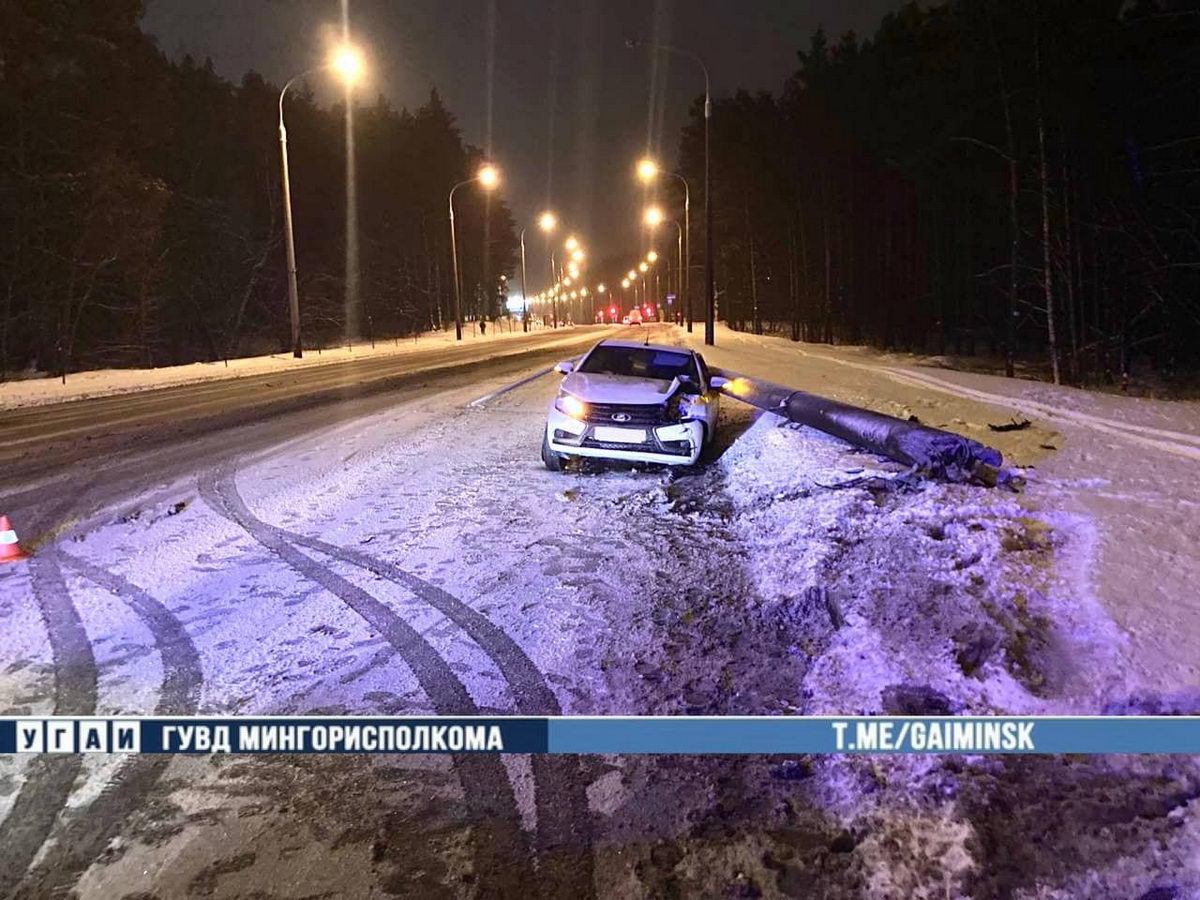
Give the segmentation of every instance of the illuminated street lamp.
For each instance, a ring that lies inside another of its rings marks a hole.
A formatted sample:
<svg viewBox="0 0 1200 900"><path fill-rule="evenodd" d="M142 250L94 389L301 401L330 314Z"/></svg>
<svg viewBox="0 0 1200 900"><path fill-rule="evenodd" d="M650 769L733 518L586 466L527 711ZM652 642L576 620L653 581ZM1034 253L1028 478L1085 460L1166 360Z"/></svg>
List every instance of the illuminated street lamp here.
<svg viewBox="0 0 1200 900"><path fill-rule="evenodd" d="M665 221L669 221L677 230L677 249L679 270L677 280L679 292L685 295L685 306L686 304L686 290L683 286L683 280L685 272L684 265L683 240L683 230L678 221L665 219L661 209L657 207L651 207L646 210L644 221L653 228Z"/></svg>
<svg viewBox="0 0 1200 900"><path fill-rule="evenodd" d="M683 186L685 192L684 219L682 230L686 244L683 256L685 263L682 267L683 276L680 289L684 299L687 332L692 333L693 327L690 286L690 261L691 257L690 234L690 187L683 175L672 171L665 171L652 159L644 158L638 161L636 168L637 176L643 183L650 184L661 174L677 179ZM708 183L708 120L711 116L711 104L708 97L706 69L706 104L705 108L706 148L706 191ZM709 220L709 234L711 237L711 220ZM711 254L711 240L708 247Z"/></svg>
<svg viewBox="0 0 1200 900"><path fill-rule="evenodd" d="M631 269L627 274L627 280L633 281L637 279L638 275L637 270Z"/></svg>
<svg viewBox="0 0 1200 900"><path fill-rule="evenodd" d="M572 260L576 263L581 263L585 258L585 254L582 249L576 248L571 255Z"/></svg>
<svg viewBox="0 0 1200 900"><path fill-rule="evenodd" d="M526 298L526 260L524 235L527 228L523 227L520 234L521 269L522 283L523 311L523 331L527 332L529 327L528 322L528 306ZM548 234L552 232L556 226L557 222L556 218L552 212L546 211L541 214L538 219L538 227Z"/></svg>
<svg viewBox="0 0 1200 900"><path fill-rule="evenodd" d="M498 186L500 178L498 169L490 163L481 166L474 177L455 184L450 190L448 202L452 252L452 264L454 284L454 309L456 336L456 340L462 340L461 289L459 280L453 198L456 191L462 186L477 182L486 190L491 190Z"/></svg>
<svg viewBox="0 0 1200 900"><path fill-rule="evenodd" d="M295 358L302 358L299 305L293 225L286 130L283 109L285 95L295 82L318 71L331 68L338 72L348 86L352 86L362 73L363 65L360 53L351 46L343 46L337 50L332 58L325 64L306 71L290 79L281 90L278 103L284 215L284 224L292 350Z"/></svg>
<svg viewBox="0 0 1200 900"><path fill-rule="evenodd" d="M643 261L643 262L639 263L638 268L639 272L643 273L643 274L647 271L649 267L647 263Z"/></svg>
<svg viewBox="0 0 1200 900"><path fill-rule="evenodd" d="M624 278L621 282L621 287L627 290L630 285L630 278Z"/></svg>
<svg viewBox="0 0 1200 900"><path fill-rule="evenodd" d="M648 252L646 257L646 261L651 264L655 263L658 259L658 255L656 251L652 250Z"/></svg>
<svg viewBox="0 0 1200 900"><path fill-rule="evenodd" d="M564 244L565 248L568 252L572 252L579 248L579 243L574 236L568 236Z"/></svg>
<svg viewBox="0 0 1200 900"><path fill-rule="evenodd" d="M708 68L698 54L666 43L650 43L634 40L625 41L625 46L630 48L643 47L684 56L700 67L704 74L704 301L704 342L710 347L715 342L716 322L716 292L713 274L713 159L709 140L712 135L713 109L713 95L709 85ZM688 255L691 259L691 240L689 231ZM687 330L691 331L691 318L689 317ZM684 188L689 185L685 180ZM641 166L638 171L641 175Z"/></svg>

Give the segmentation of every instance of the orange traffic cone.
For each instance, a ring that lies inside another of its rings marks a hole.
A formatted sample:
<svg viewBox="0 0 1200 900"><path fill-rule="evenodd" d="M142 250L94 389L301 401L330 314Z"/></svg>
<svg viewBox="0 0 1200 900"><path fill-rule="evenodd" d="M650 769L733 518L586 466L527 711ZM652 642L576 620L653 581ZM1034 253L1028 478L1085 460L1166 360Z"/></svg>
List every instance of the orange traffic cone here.
<svg viewBox="0 0 1200 900"><path fill-rule="evenodd" d="M0 515L0 563L13 562L29 558L19 545L16 533L7 515Z"/></svg>

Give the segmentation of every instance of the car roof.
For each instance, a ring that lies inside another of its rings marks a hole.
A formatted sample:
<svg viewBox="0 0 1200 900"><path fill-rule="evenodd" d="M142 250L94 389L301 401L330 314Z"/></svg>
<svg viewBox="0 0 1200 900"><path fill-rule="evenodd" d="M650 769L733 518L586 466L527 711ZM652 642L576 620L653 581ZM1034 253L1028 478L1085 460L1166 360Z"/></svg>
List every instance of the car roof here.
<svg viewBox="0 0 1200 900"><path fill-rule="evenodd" d="M647 344L640 341L636 341L613 339L608 339L598 342L597 346L601 346L640 349L648 349L681 353L691 354L693 351L686 347L654 344Z"/></svg>

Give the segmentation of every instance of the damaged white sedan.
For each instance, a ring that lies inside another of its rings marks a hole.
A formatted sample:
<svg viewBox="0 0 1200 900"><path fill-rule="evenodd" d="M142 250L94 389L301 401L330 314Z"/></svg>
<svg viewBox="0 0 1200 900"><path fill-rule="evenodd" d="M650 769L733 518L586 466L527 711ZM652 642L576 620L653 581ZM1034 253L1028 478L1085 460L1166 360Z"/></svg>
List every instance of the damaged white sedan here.
<svg viewBox="0 0 1200 900"><path fill-rule="evenodd" d="M577 365L567 360L555 368L566 376L549 410L540 454L548 470L560 471L569 456L672 465L693 465L715 433L719 409L719 392L726 379L709 375L702 356L686 348L607 339L594 346Z"/></svg>

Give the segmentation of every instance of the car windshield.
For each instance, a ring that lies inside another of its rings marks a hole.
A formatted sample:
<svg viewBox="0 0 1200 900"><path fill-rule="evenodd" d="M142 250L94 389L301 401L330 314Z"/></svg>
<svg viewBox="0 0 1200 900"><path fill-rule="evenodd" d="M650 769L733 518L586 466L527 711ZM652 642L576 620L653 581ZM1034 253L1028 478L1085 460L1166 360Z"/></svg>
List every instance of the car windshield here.
<svg viewBox="0 0 1200 900"><path fill-rule="evenodd" d="M680 375L695 377L695 369L692 363L691 354L647 347L626 347L602 345L595 347L580 366L579 371L585 373L627 376L669 381Z"/></svg>

